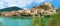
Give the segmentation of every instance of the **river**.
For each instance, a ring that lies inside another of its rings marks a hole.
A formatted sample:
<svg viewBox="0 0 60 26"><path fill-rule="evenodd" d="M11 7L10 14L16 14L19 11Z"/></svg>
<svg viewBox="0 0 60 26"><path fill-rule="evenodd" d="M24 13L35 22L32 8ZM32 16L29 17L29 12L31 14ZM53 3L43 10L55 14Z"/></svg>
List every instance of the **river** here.
<svg viewBox="0 0 60 26"><path fill-rule="evenodd" d="M17 17L19 18L15 17L0 17L0 24L2 24L2 26L32 26L32 18L28 17L28 18L23 17L21 18Z"/></svg>

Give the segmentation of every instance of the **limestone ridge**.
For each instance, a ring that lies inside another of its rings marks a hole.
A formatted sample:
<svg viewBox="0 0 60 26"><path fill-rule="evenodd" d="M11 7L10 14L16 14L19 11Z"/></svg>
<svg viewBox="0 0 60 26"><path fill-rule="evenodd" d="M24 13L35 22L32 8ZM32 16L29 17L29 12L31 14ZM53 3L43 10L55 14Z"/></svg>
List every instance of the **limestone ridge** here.
<svg viewBox="0 0 60 26"><path fill-rule="evenodd" d="M37 9L38 10L40 14L45 14L43 15L47 14L45 15L50 15L55 13L56 15L56 10L55 10L53 5L49 2L45 2L45 3L36 7L32 8L33 9Z"/></svg>
<svg viewBox="0 0 60 26"><path fill-rule="evenodd" d="M48 7L46 8L50 9L54 9L54 7L50 2L47 2L43 3L43 4L33 8L39 9Z"/></svg>
<svg viewBox="0 0 60 26"><path fill-rule="evenodd" d="M44 5L46 5L50 7L50 9L54 9L53 5L49 2L45 2Z"/></svg>

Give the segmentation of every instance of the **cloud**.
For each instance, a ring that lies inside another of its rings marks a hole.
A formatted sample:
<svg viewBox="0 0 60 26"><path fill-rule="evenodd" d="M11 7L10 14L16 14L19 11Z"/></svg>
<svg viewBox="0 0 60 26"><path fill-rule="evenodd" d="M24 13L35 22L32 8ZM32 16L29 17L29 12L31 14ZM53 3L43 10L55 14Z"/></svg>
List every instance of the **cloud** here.
<svg viewBox="0 0 60 26"><path fill-rule="evenodd" d="M5 7L2 5L6 3L0 2L0 7L1 9Z"/></svg>
<svg viewBox="0 0 60 26"><path fill-rule="evenodd" d="M0 2L6 3L8 4L8 7L15 6L20 6L24 7L24 6L33 2L35 0L0 0ZM1 4L2 3L0 3L0 4ZM6 5L6 4L5 3L5 5Z"/></svg>
<svg viewBox="0 0 60 26"><path fill-rule="evenodd" d="M18 6L18 7L22 7L23 8L23 7L26 7L26 5L28 5L34 2L37 4L38 2L40 3L45 1L52 1L52 0L0 0L0 2L2 2L2 3L0 3L1 6L0 7L2 7L3 9L4 5L8 5L4 7ZM3 6L3 7L2 7Z"/></svg>
<svg viewBox="0 0 60 26"><path fill-rule="evenodd" d="M44 2L46 0L36 0L33 2Z"/></svg>

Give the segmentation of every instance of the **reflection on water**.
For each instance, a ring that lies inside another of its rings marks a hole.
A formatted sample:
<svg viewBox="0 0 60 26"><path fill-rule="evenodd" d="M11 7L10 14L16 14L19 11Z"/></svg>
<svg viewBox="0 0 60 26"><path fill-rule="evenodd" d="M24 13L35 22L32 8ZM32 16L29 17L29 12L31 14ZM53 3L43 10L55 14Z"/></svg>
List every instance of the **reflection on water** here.
<svg viewBox="0 0 60 26"><path fill-rule="evenodd" d="M32 26L32 18L20 18L14 17L16 18L12 17L14 18L8 17L0 17L0 22L3 22L3 25L6 26Z"/></svg>

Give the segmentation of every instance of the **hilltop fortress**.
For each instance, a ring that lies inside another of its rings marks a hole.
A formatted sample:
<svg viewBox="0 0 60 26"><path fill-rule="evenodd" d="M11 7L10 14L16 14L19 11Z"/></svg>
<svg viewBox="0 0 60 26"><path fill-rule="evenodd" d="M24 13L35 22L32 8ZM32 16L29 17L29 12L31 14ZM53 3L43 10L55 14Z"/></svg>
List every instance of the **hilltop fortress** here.
<svg viewBox="0 0 60 26"><path fill-rule="evenodd" d="M47 15L56 14L56 10L54 8L51 3L47 2L44 3L44 4L31 8L33 9L27 10L20 10L7 12L1 12L1 16L18 16L25 15L34 16L38 15L42 16Z"/></svg>

